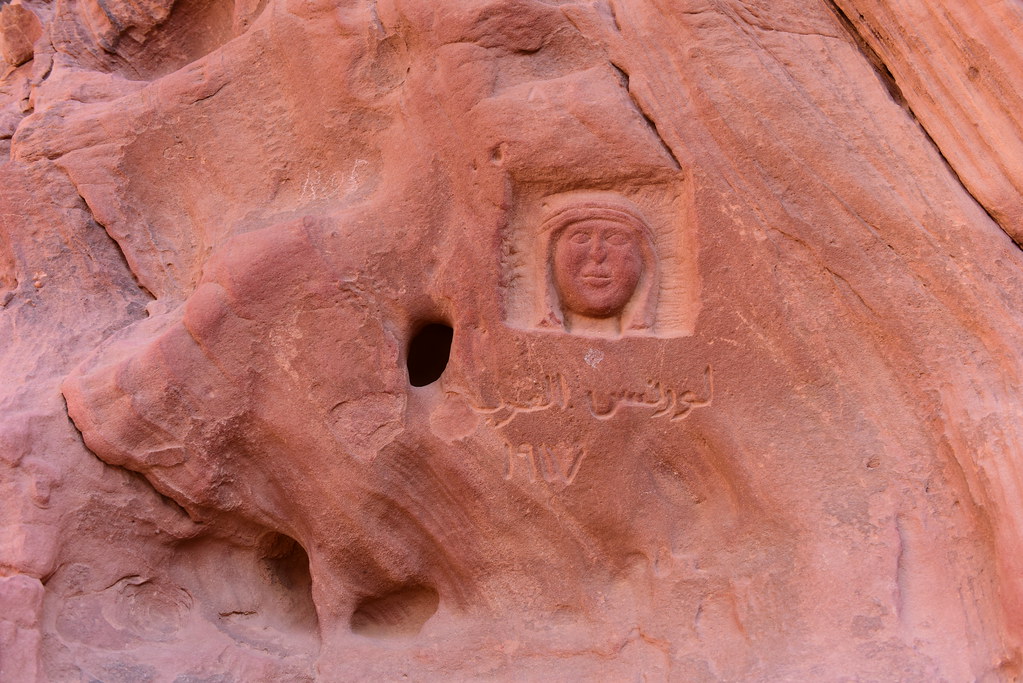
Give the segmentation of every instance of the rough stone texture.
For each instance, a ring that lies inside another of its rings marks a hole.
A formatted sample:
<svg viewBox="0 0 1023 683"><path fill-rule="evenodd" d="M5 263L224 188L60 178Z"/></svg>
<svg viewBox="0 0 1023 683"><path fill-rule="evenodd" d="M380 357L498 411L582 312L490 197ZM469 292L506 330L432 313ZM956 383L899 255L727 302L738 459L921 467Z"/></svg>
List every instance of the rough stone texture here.
<svg viewBox="0 0 1023 683"><path fill-rule="evenodd" d="M1023 22L1023 4L1016 2L967 3L944 0L929 1L911 0L889 3L866 0L836 0L848 22L863 42L872 61L883 69L896 89L895 96L910 109L936 143L963 184L1017 243L1023 243L1023 118L1019 113L1023 108L1023 53L1018 48Z"/></svg>
<svg viewBox="0 0 1023 683"><path fill-rule="evenodd" d="M33 44L41 36L41 26L39 20L33 12L20 5L8 5L0 8L0 56L11 66L18 67L33 58Z"/></svg>
<svg viewBox="0 0 1023 683"><path fill-rule="evenodd" d="M0 12L2 45L34 45L30 60L8 59L0 90L0 360L0 680L231 681L394 679L811 680L1013 680L1023 675L1023 423L1023 266L1020 209L1020 4L846 0L541 2L536 0L23 1ZM420 376L417 358L443 352L419 335L429 322L453 328L450 356L439 378Z"/></svg>

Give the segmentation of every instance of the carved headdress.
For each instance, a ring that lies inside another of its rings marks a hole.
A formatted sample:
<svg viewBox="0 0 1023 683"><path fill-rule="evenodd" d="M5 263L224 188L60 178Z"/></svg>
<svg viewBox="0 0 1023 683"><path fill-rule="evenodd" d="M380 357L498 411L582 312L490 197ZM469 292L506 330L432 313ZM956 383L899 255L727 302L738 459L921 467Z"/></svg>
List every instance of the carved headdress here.
<svg viewBox="0 0 1023 683"><path fill-rule="evenodd" d="M537 289L539 311L542 316L537 326L543 328L565 328L563 307L558 295L553 272L555 247L560 236L570 226L586 221L598 220L618 224L634 235L642 257L642 270L639 281L631 298L620 315L620 326L623 335L649 333L654 329L659 280L659 275L653 234L638 207L620 195L609 193L588 193L568 196L546 208L537 234L536 269L540 285Z"/></svg>

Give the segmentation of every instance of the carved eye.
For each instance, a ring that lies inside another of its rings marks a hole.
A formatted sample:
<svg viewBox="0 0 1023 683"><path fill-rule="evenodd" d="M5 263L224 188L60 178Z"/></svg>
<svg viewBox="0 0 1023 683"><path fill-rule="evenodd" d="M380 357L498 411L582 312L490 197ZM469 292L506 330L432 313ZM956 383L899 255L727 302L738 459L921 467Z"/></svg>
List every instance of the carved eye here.
<svg viewBox="0 0 1023 683"><path fill-rule="evenodd" d="M630 237L624 233L618 232L614 232L606 237L606 241L610 244L616 246L622 246L630 243Z"/></svg>
<svg viewBox="0 0 1023 683"><path fill-rule="evenodd" d="M590 239L590 235L588 233L581 231L577 231L572 234L569 239L571 243L576 244L584 244L588 243Z"/></svg>

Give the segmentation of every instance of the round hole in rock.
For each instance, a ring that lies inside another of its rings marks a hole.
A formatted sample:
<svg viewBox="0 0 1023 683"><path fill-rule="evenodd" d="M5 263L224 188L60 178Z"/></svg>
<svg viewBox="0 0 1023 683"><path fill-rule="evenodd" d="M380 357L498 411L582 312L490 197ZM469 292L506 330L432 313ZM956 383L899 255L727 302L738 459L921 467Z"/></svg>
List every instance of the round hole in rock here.
<svg viewBox="0 0 1023 683"><path fill-rule="evenodd" d="M453 329L448 325L441 323L431 323L424 326L415 334L410 342L407 355L407 364L409 380L413 387L422 387L434 383L440 378L448 363L453 336Z"/></svg>

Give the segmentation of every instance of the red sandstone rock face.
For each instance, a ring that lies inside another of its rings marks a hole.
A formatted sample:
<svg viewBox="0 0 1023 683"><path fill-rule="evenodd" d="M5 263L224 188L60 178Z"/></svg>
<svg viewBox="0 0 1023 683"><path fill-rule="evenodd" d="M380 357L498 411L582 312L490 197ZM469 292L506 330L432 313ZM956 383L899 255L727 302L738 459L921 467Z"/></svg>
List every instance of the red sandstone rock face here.
<svg viewBox="0 0 1023 683"><path fill-rule="evenodd" d="M22 46L1 81L0 290L4 381L0 385L0 679L121 681L507 678L704 680L1009 679L1020 676L1023 623L1020 387L1021 272L1018 157L1018 8L1007 0L981 7L844 2L430 2L102 3L10 4L0 12L0 46Z"/></svg>
<svg viewBox="0 0 1023 683"><path fill-rule="evenodd" d="M0 9L0 54L9 66L18 67L33 58L33 43L41 36L41 26L39 20L33 12L20 5L8 5Z"/></svg>

